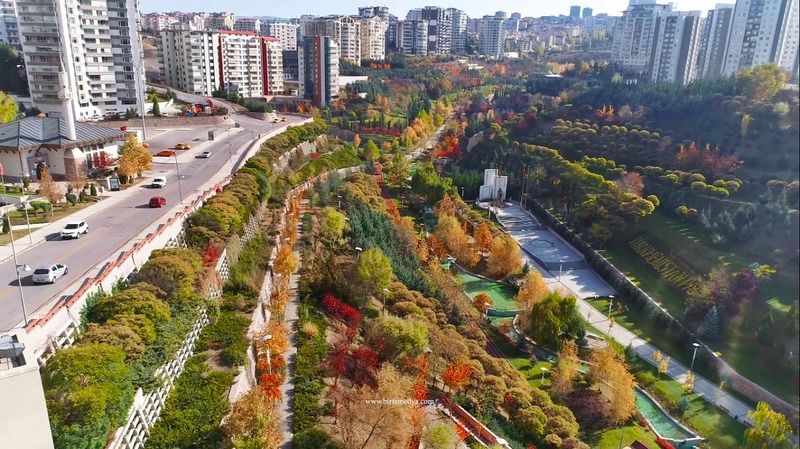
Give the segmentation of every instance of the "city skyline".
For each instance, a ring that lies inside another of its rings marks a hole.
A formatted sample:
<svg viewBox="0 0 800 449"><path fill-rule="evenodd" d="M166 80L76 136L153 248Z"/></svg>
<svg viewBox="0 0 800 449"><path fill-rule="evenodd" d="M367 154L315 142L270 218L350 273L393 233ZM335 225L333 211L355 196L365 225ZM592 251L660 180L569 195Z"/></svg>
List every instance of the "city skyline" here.
<svg viewBox="0 0 800 449"><path fill-rule="evenodd" d="M298 17L304 14L324 15L331 14L355 14L359 6L388 6L392 14L403 18L408 10L430 5L444 7L456 7L465 11L471 17L479 17L492 14L496 11L518 12L525 16L568 15L570 6L575 5L592 8L595 15L605 13L612 15L620 15L628 6L629 0L591 0L549 3L541 2L529 2L525 0L513 0L490 4L477 0L464 0L455 5L415 0L403 0L371 2L360 0L347 0L334 4L317 0L313 0L299 4L287 2L267 6L257 5L245 0L229 0L223 3L216 0L141 0L142 13L178 11L204 11L208 12L225 11L244 16ZM677 10L697 10L705 12L719 2L715 0L673 1Z"/></svg>

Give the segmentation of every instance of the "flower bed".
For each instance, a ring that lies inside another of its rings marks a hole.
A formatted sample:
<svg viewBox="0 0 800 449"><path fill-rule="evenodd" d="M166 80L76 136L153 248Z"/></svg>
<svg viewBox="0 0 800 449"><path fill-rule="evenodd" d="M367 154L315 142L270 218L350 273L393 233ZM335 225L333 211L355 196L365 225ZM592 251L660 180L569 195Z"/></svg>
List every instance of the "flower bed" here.
<svg viewBox="0 0 800 449"><path fill-rule="evenodd" d="M675 285L690 296L694 296L700 293L701 284L699 276L678 266L671 258L658 250L648 241L641 236L629 242L629 247L641 257L666 280Z"/></svg>

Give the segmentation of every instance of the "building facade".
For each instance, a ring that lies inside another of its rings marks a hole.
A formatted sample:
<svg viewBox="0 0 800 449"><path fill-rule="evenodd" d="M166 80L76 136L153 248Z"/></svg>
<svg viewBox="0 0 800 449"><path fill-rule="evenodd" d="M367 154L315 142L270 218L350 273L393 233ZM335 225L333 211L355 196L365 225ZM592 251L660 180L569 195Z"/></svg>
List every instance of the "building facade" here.
<svg viewBox="0 0 800 449"><path fill-rule="evenodd" d="M468 17L464 11L454 8L448 8L447 12L451 19L451 52L457 54L464 54L466 50L467 25Z"/></svg>
<svg viewBox="0 0 800 449"><path fill-rule="evenodd" d="M262 34L262 25L261 20L257 17L237 17L234 23L233 29L237 31L254 32L252 33Z"/></svg>
<svg viewBox="0 0 800 449"><path fill-rule="evenodd" d="M369 18L361 18L360 33L361 31L361 58L367 60L381 60L385 59L386 47L386 33L388 26L388 21L377 16Z"/></svg>
<svg viewBox="0 0 800 449"><path fill-rule="evenodd" d="M762 64L773 62L796 76L798 60L798 34L800 34L800 19L798 15L800 0L738 0L735 6L725 59L723 75L734 75L738 70Z"/></svg>
<svg viewBox="0 0 800 449"><path fill-rule="evenodd" d="M287 23L283 22L277 22L275 23L268 23L266 29L266 35L275 37L282 46L284 50L291 51L297 51L298 33L298 24Z"/></svg>
<svg viewBox="0 0 800 449"><path fill-rule="evenodd" d="M66 0L52 3L39 0L16 0L17 21L32 101L35 107L45 113L56 116L66 116L65 107L70 107L74 116L80 119L98 118L107 113L121 113L130 108L146 109L141 101L144 72L139 33L138 0Z"/></svg>
<svg viewBox="0 0 800 449"><path fill-rule="evenodd" d="M0 0L0 43L4 43L18 50L21 50L21 45L16 17L15 6L15 0Z"/></svg>
<svg viewBox="0 0 800 449"><path fill-rule="evenodd" d="M496 16L485 16L479 20L478 27L478 48L480 54L488 57L495 58L501 57L504 51L505 35L505 31L504 20Z"/></svg>
<svg viewBox="0 0 800 449"><path fill-rule="evenodd" d="M426 20L405 20L398 22L398 48L403 54L410 55L424 56L428 54L428 42L429 44L428 34L429 26Z"/></svg>
<svg viewBox="0 0 800 449"><path fill-rule="evenodd" d="M235 15L231 13L222 12L220 13L213 13L209 15L205 19L205 30L233 30L234 25L236 20Z"/></svg>
<svg viewBox="0 0 800 449"><path fill-rule="evenodd" d="M339 74L339 45L329 36L304 36L302 44L298 48L299 95L311 101L314 105L320 107L327 107L333 97L338 96Z"/></svg>
<svg viewBox="0 0 800 449"><path fill-rule="evenodd" d="M697 62L697 77L703 79L715 79L721 77L723 71L725 54L732 22L734 8L734 4L717 4L715 8L709 11L705 20L701 36Z"/></svg>
<svg viewBox="0 0 800 449"><path fill-rule="evenodd" d="M213 91L217 90L221 84L221 77L219 40L216 32L206 31L176 30L165 30L160 33L159 54L161 69L161 77L165 85L172 87L178 90L204 96L211 96Z"/></svg>
<svg viewBox="0 0 800 449"><path fill-rule="evenodd" d="M452 50L452 21L450 13L447 9L436 7L428 6L423 8L413 9L408 12L406 19L409 20L424 21L428 24L427 37L428 41L427 46L427 54L442 55L450 54Z"/></svg>
<svg viewBox="0 0 800 449"><path fill-rule="evenodd" d="M695 79L696 72L695 67L700 39L700 29L701 15L700 11L690 12L681 12L673 11L664 13L659 16L657 29L655 34L652 64L649 70L651 81L656 82L676 83L685 85Z"/></svg>
<svg viewBox="0 0 800 449"><path fill-rule="evenodd" d="M339 48L341 60L342 59L356 65L360 65L362 53L361 44L361 21L359 17L343 16L326 16L306 19L301 21L301 36L329 36L334 39Z"/></svg>
<svg viewBox="0 0 800 449"><path fill-rule="evenodd" d="M658 20L661 13L672 11L671 5L660 5L653 2L647 2L632 0L628 8L616 22L613 35L611 62L619 66L624 70L642 73L647 73L650 67L655 37L657 33Z"/></svg>

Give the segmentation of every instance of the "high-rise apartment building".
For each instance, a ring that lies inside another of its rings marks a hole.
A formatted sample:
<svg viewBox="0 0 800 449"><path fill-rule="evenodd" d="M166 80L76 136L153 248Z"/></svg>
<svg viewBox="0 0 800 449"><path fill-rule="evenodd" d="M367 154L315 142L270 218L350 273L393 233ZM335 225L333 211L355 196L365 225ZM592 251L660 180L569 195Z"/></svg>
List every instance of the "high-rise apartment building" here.
<svg viewBox="0 0 800 449"><path fill-rule="evenodd" d="M199 95L208 96L221 87L226 91L248 97L256 97L283 93L283 72L282 49L276 38L261 36L253 32L217 31L164 30L161 34L159 45L162 71L161 75L166 85Z"/></svg>
<svg viewBox="0 0 800 449"><path fill-rule="evenodd" d="M570 18L576 19L580 18L581 14L581 6L579 5L574 5L570 7L570 15L569 13Z"/></svg>
<svg viewBox="0 0 800 449"><path fill-rule="evenodd" d="M338 95L339 59L339 47L331 37L313 35L304 37L302 43L298 48L299 94L305 98L311 100L313 104L319 107L325 107L329 105L332 97Z"/></svg>
<svg viewBox="0 0 800 449"><path fill-rule="evenodd" d="M233 30L235 22L235 15L231 13L223 12L219 13L213 13L209 15L205 19L205 29L210 30Z"/></svg>
<svg viewBox="0 0 800 449"><path fill-rule="evenodd" d="M478 36L479 34L478 45L479 53L485 56L494 58L498 58L504 53L505 35L505 31L504 20L496 16L485 16L479 20L478 27Z"/></svg>
<svg viewBox="0 0 800 449"><path fill-rule="evenodd" d="M297 49L298 30L299 24L280 22L271 23L271 22L266 25L266 34L269 36L275 37L282 46L285 51L296 51Z"/></svg>
<svg viewBox="0 0 800 449"><path fill-rule="evenodd" d="M427 54L447 55L451 53L452 47L452 21L449 10L431 6L427 6L423 8L413 9L409 11L406 18L407 20L426 21L428 25L427 38L428 38L427 49Z"/></svg>
<svg viewBox="0 0 800 449"><path fill-rule="evenodd" d="M361 21L359 17L343 16L327 16L325 17L317 17L310 19L302 20L300 29L302 37L309 36L329 36L333 38L338 46L339 56L344 60L356 65L360 65L362 52L361 47Z"/></svg>
<svg viewBox="0 0 800 449"><path fill-rule="evenodd" d="M736 4L724 63L723 75L732 75L741 69L775 61L781 68L797 75L798 61L798 36L800 32L800 19L799 14L800 0L738 0Z"/></svg>
<svg viewBox="0 0 800 449"><path fill-rule="evenodd" d="M429 41L428 34L429 26L426 20L405 20L398 22L398 48L403 54L412 55L424 56L428 54L428 45Z"/></svg>
<svg viewBox="0 0 800 449"><path fill-rule="evenodd" d="M15 0L0 0L0 43L4 43L18 50L21 50L21 46L15 10Z"/></svg>
<svg viewBox="0 0 800 449"><path fill-rule="evenodd" d="M216 32L191 30L165 30L160 33L160 40L158 44L162 82L166 85L181 91L192 93L196 95L209 96L221 86L221 77L219 39Z"/></svg>
<svg viewBox="0 0 800 449"><path fill-rule="evenodd" d="M388 26L388 21L380 17L375 16L368 18L361 18L360 23L361 41L360 45L361 49L361 58L367 60L381 60L385 59L386 47L386 33Z"/></svg>
<svg viewBox="0 0 800 449"><path fill-rule="evenodd" d="M262 25L261 20L257 17L237 17L234 23L233 29L237 31L253 32L258 34L262 34Z"/></svg>
<svg viewBox="0 0 800 449"><path fill-rule="evenodd" d="M582 10L582 18L587 19L592 17L593 15L593 9L589 7L584 7Z"/></svg>
<svg viewBox="0 0 800 449"><path fill-rule="evenodd" d="M647 73L650 67L654 45L654 39L657 33L658 19L661 13L672 11L671 5L661 5L651 1L644 0L631 0L630 5L621 18L616 21L613 34L611 61L619 66L624 70L642 73Z"/></svg>
<svg viewBox="0 0 800 449"><path fill-rule="evenodd" d="M448 8L447 11L451 19L451 52L457 54L464 54L466 50L465 50L467 31L467 24L468 16L464 11L454 8Z"/></svg>
<svg viewBox="0 0 800 449"><path fill-rule="evenodd" d="M715 79L721 77L724 65L724 60L733 18L734 4L717 4L714 9L709 11L705 20L701 36L697 62L697 77L703 79Z"/></svg>
<svg viewBox="0 0 800 449"><path fill-rule="evenodd" d="M700 29L701 15L700 11L688 12L671 11L659 14L654 40L654 46L651 66L648 71L652 82L662 82L682 84L687 84L695 78L695 67L700 39Z"/></svg>
<svg viewBox="0 0 800 449"><path fill-rule="evenodd" d="M388 19L388 26L386 34L386 43L387 49L396 50L398 49L398 19L396 15L389 14Z"/></svg>
<svg viewBox="0 0 800 449"><path fill-rule="evenodd" d="M129 108L145 109L141 102L144 71L138 27L138 0L65 0L53 2L48 0L16 0L17 24L24 57L32 102L40 111L57 116L68 116L67 107L76 118L85 119L100 116L107 112L123 112Z"/></svg>

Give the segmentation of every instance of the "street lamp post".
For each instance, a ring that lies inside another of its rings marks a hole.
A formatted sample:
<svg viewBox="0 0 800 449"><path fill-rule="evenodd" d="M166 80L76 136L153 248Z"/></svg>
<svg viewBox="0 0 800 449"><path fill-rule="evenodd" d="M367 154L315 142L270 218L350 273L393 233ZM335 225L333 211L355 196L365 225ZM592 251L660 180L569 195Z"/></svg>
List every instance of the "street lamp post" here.
<svg viewBox="0 0 800 449"><path fill-rule="evenodd" d="M559 271L558 280L560 283L562 274L563 266L563 260L559 265Z"/></svg>
<svg viewBox="0 0 800 449"><path fill-rule="evenodd" d="M26 264L18 264L15 251L14 252L14 257L15 269L17 277L19 292L23 315L23 322L26 327L28 323L27 314L24 296L23 290L21 282L20 270L27 272L31 271L31 268ZM13 242L12 247L13 249Z"/></svg>
<svg viewBox="0 0 800 449"><path fill-rule="evenodd" d="M29 245L31 246L33 245L32 236L28 211L28 197L25 197L25 198L22 204L23 204L23 208L25 215L27 229L28 233L29 241Z"/></svg>
<svg viewBox="0 0 800 449"><path fill-rule="evenodd" d="M695 342L691 345L694 347L693 354L690 366L690 372L693 372L693 368L697 352L700 346L700 344L696 342Z"/></svg>
<svg viewBox="0 0 800 449"><path fill-rule="evenodd" d="M608 317L609 321L611 319L611 315L614 297L612 294L610 297L609 295L609 304L608 313Z"/></svg>
<svg viewBox="0 0 800 449"><path fill-rule="evenodd" d="M543 366L541 369L542 374L541 375L540 387L543 386L545 373L549 372L548 368Z"/></svg>
<svg viewBox="0 0 800 449"><path fill-rule="evenodd" d="M464 192L465 188L463 185L461 188L461 199L464 200Z"/></svg>
<svg viewBox="0 0 800 449"><path fill-rule="evenodd" d="M178 185L180 201L182 204L183 200L182 187L181 182L181 178L179 166L177 157L177 153L174 153L174 156L176 169L178 181Z"/></svg>

